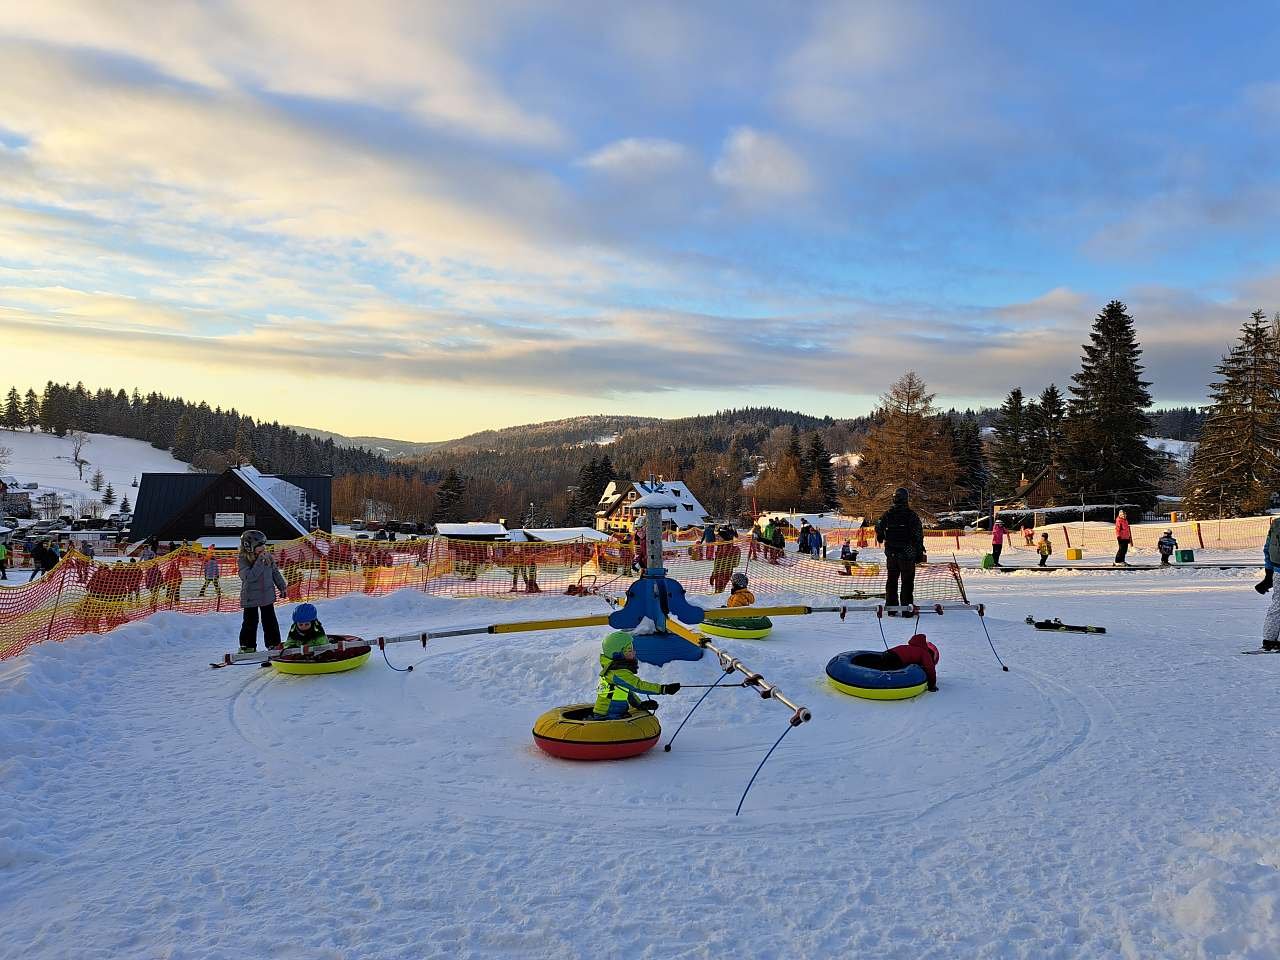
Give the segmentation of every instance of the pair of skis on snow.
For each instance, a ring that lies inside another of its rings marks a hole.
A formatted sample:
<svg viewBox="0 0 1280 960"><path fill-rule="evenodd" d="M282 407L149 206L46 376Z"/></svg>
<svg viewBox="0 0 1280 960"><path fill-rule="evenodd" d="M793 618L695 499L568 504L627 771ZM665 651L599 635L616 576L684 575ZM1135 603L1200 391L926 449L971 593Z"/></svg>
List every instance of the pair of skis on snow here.
<svg viewBox="0 0 1280 960"><path fill-rule="evenodd" d="M1095 634L1106 634L1106 628L1097 626L1068 624L1057 618L1050 620L1037 620L1032 616L1027 616L1025 622L1038 630Z"/></svg>

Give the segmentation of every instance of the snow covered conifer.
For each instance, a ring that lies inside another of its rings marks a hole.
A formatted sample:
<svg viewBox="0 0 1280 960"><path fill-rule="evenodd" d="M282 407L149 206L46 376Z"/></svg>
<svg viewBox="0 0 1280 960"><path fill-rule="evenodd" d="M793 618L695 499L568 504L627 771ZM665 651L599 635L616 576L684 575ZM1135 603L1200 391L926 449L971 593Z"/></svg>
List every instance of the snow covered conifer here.
<svg viewBox="0 0 1280 960"><path fill-rule="evenodd" d="M1133 321L1123 303L1113 299L1095 319L1088 343L1084 345L1080 372L1072 376L1066 428L1066 453L1063 464L1067 489L1100 498L1119 499L1150 509L1155 504L1157 487L1164 469L1157 455L1147 446L1143 435L1151 428L1145 411L1151 406L1150 383L1142 379L1141 350L1136 338Z"/></svg>
<svg viewBox="0 0 1280 960"><path fill-rule="evenodd" d="M1186 495L1186 508L1196 517L1236 516L1260 513L1268 507L1271 495L1280 488L1280 335L1259 309L1244 323L1239 339L1215 369L1220 379L1210 386L1212 403L1191 463Z"/></svg>

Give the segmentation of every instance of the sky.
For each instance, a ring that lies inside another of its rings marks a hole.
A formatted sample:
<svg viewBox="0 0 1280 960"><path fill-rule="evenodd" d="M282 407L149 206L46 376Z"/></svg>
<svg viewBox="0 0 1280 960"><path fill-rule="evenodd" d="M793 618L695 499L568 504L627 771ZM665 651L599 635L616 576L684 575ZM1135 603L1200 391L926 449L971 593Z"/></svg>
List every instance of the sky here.
<svg viewBox="0 0 1280 960"><path fill-rule="evenodd" d="M432 441L494 427L593 413L675 416L764 403L835 416L861 415L908 368L924 377L944 407L997 402L1015 385L1030 393L1070 379L1093 317L1114 297L1130 305L1158 404L1202 402L1214 366L1251 310L1280 311L1280 21L1274 3L1161 3L661 2L182 2L48 0L0 6L0 350L9 383L38 387L49 379L161 391L275 420L356 434Z"/></svg>

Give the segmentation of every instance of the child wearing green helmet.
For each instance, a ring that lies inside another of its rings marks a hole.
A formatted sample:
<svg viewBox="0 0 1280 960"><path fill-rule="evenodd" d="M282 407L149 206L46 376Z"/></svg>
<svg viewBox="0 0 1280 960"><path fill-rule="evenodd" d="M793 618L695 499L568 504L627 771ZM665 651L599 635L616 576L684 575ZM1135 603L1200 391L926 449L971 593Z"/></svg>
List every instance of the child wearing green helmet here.
<svg viewBox="0 0 1280 960"><path fill-rule="evenodd" d="M653 711L658 707L655 701L638 699L635 695L640 693L668 695L676 693L681 688L679 683L659 684L642 680L635 672L638 666L631 634L624 631L615 631L604 638L600 657L601 671L593 714L595 719L616 719L625 716L631 707Z"/></svg>

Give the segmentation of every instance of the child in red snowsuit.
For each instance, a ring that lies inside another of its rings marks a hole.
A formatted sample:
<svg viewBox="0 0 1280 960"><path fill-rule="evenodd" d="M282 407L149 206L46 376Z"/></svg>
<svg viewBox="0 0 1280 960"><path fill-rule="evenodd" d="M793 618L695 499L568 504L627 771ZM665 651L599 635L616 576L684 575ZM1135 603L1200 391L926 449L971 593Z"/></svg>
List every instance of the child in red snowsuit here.
<svg viewBox="0 0 1280 960"><path fill-rule="evenodd" d="M929 691L937 692L936 665L940 658L938 648L927 640L924 634L913 635L908 644L893 647L880 656L884 669L889 670L902 668L910 664L916 664L924 670L926 677Z"/></svg>

